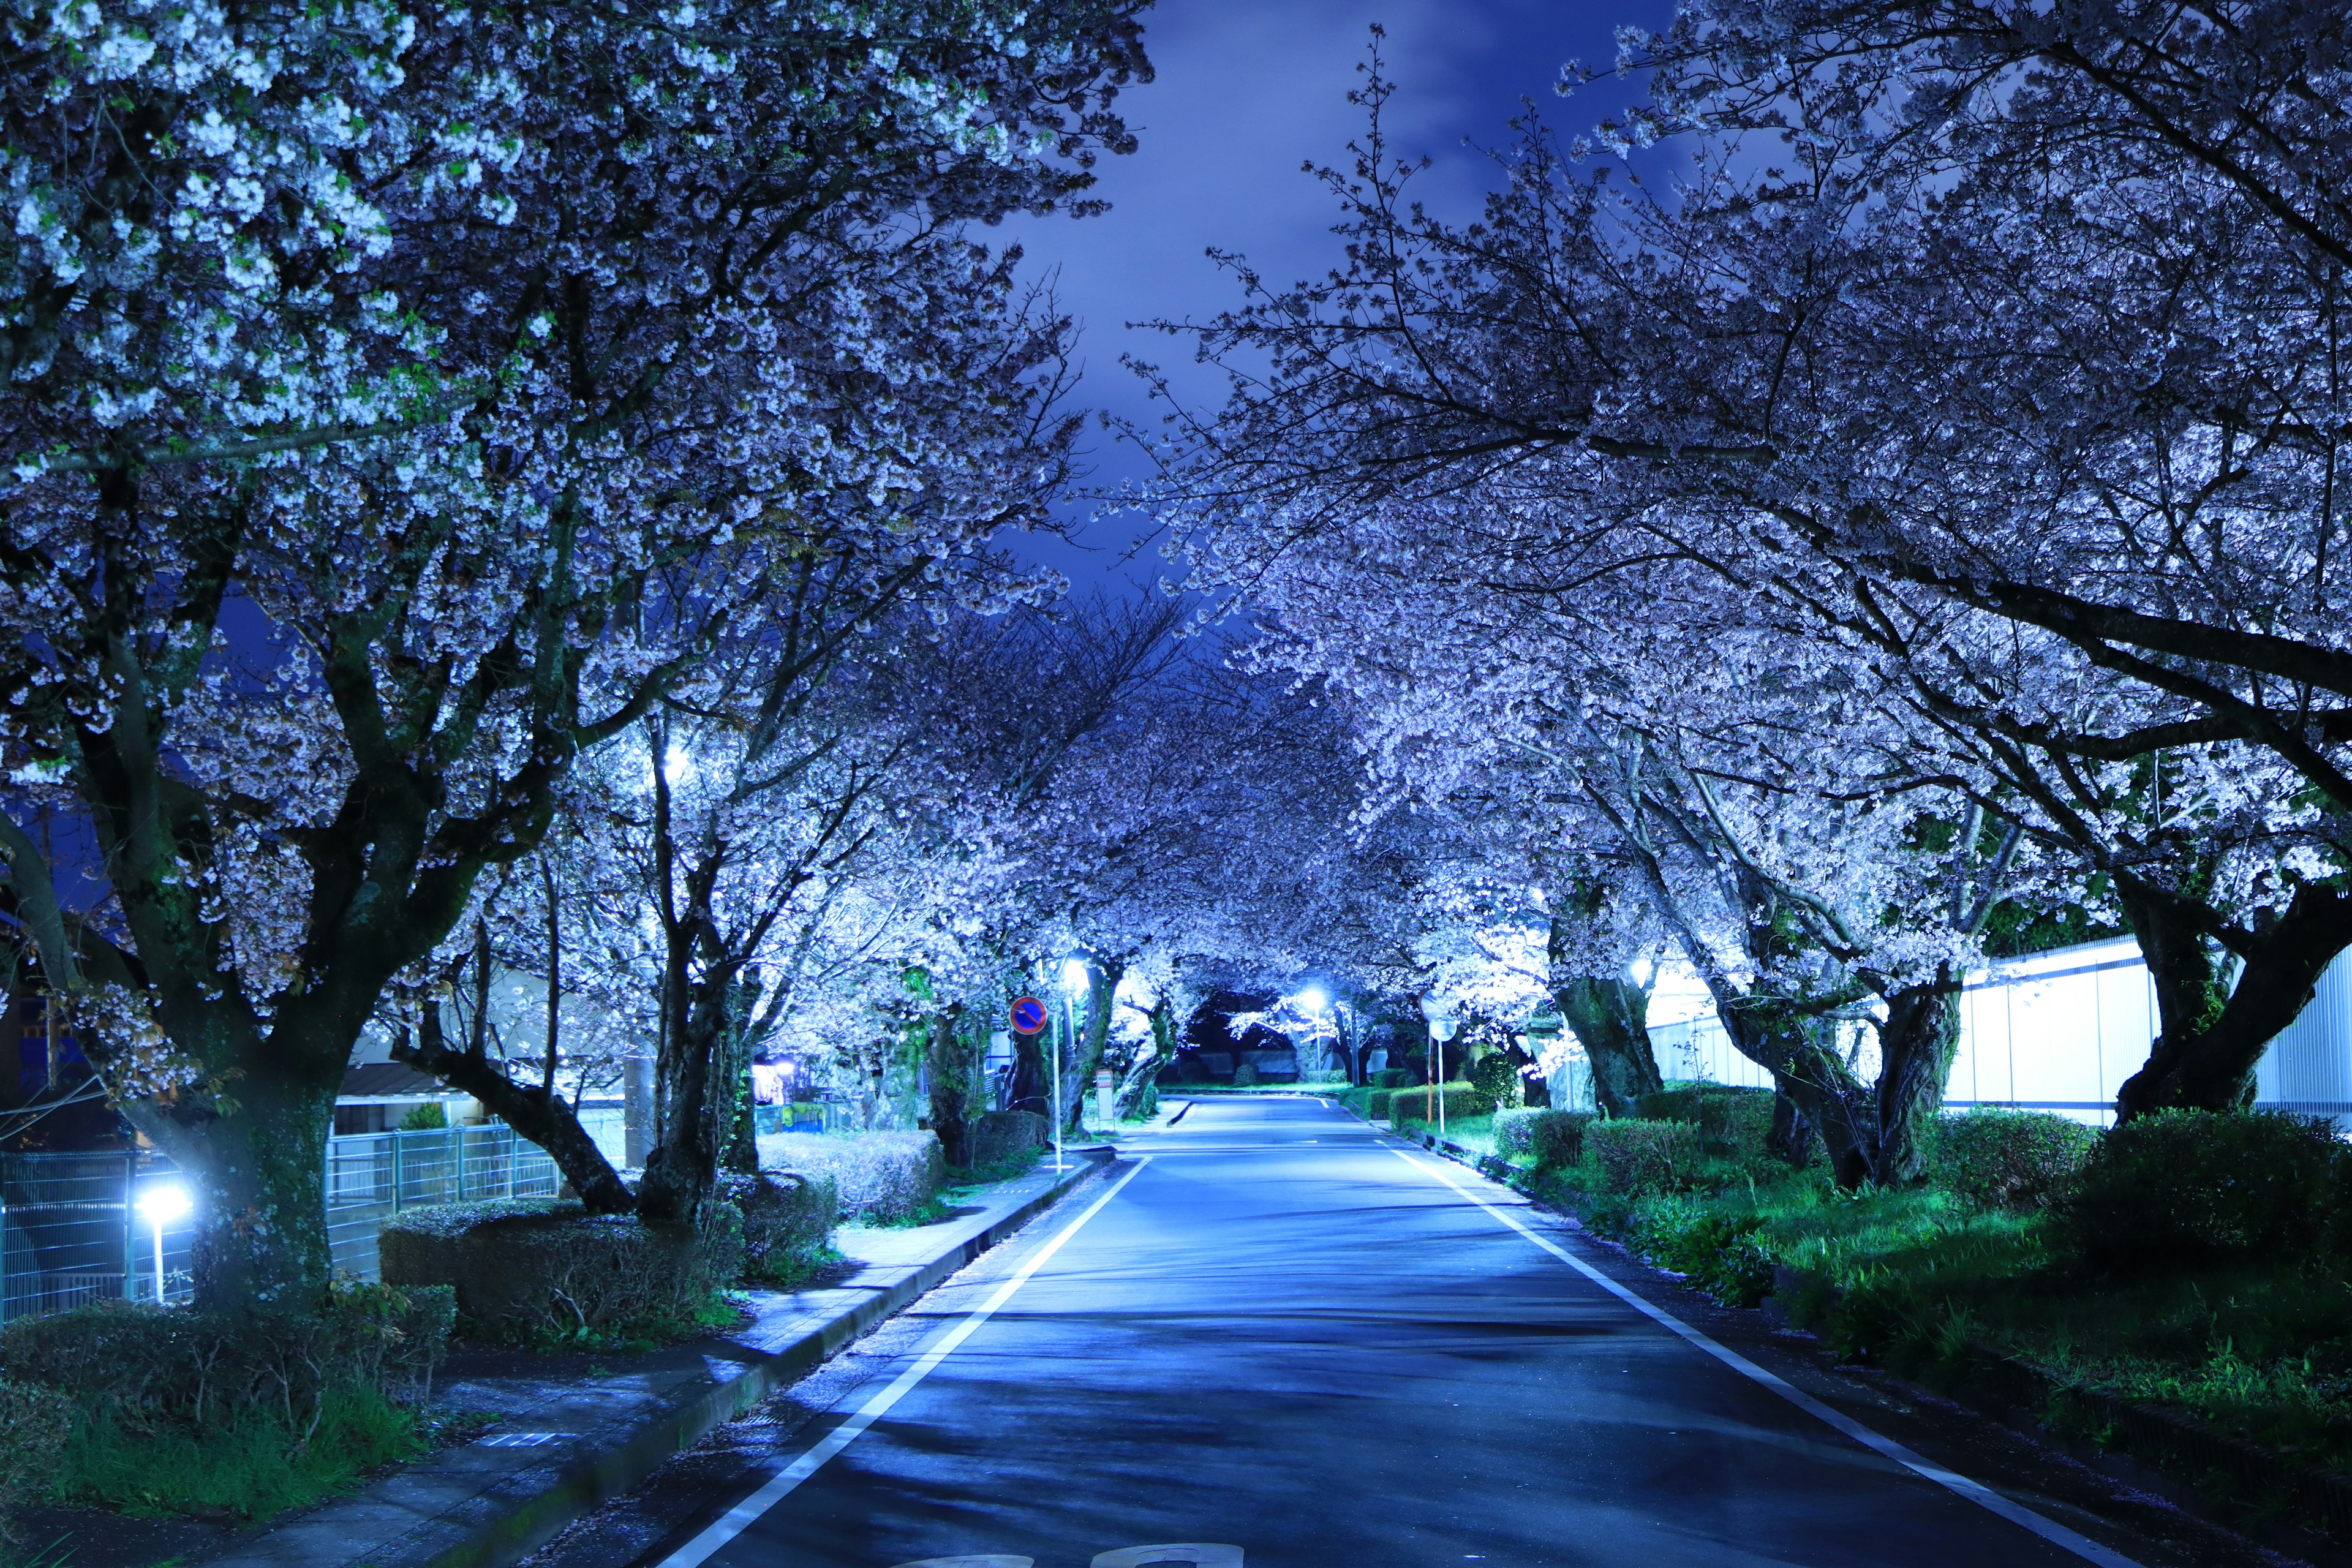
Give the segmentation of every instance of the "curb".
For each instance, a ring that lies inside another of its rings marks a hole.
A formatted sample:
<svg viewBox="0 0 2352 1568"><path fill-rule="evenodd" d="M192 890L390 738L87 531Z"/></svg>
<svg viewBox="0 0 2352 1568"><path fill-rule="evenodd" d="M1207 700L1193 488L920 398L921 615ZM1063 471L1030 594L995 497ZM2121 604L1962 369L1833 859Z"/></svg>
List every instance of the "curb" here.
<svg viewBox="0 0 2352 1568"><path fill-rule="evenodd" d="M636 1485L667 1460L863 1336L1014 1233L1061 1196L1112 1163L1115 1151L1097 1148L1067 1151L1079 1159L1068 1173L982 1229L911 1268L904 1278L772 1350L721 1340L726 1365L705 1354L713 1379L687 1396L642 1413L603 1439L576 1444L556 1462L504 1477L431 1512L400 1503L391 1493L414 1477L395 1475L349 1499L335 1500L262 1537L202 1561L205 1568L507 1568L542 1546L564 1527ZM409 1521L405 1530L371 1533L335 1526L331 1516L352 1504L379 1518L389 1511ZM335 1549L317 1550L304 1538L323 1534ZM479 1442L434 1458L466 1454Z"/></svg>

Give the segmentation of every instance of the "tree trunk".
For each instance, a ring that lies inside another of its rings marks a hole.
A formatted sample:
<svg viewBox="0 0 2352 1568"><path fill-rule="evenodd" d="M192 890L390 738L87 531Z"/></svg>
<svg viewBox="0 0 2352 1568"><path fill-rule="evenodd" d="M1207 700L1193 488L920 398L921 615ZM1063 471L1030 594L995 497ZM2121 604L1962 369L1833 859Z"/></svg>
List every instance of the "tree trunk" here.
<svg viewBox="0 0 2352 1568"><path fill-rule="evenodd" d="M1554 1003L1584 1047L1591 1068L1597 1106L1611 1117L1632 1117L1640 1096L1661 1089L1663 1081L1646 1027L1646 994L1622 976L1609 977L1578 976L1554 986Z"/></svg>
<svg viewBox="0 0 2352 1568"><path fill-rule="evenodd" d="M343 1066L335 1058L332 1071L295 1072L290 1052L273 1048L268 1070L224 1073L226 1092L184 1089L169 1105L141 1101L126 1107L133 1121L178 1166L194 1199L191 1259L196 1300L209 1307L313 1311L324 1301L334 1272L325 1213L324 1162Z"/></svg>
<svg viewBox="0 0 2352 1568"><path fill-rule="evenodd" d="M2256 1066L2272 1041L2306 1006L2324 971L2352 942L2352 894L2308 885L2300 889L2278 920L2253 938L2236 986L2225 992L2203 928L2201 909L2119 875L2116 890L2148 966L2158 1000L2160 1028L2147 1063L2121 1086L2116 1102L2120 1121L2170 1108L2233 1110L2252 1103Z"/></svg>
<svg viewBox="0 0 2352 1568"><path fill-rule="evenodd" d="M1089 982L1086 1018L1069 1082L1065 1085L1070 1100L1064 1112L1066 1135L1082 1133L1087 1096L1104 1056L1117 986L1125 973L1122 961L1106 960L1088 967Z"/></svg>
<svg viewBox="0 0 2352 1568"><path fill-rule="evenodd" d="M1049 1097L1050 1077L1041 1043L1054 1033L1051 1022L1041 1034L1013 1034L1015 1052L1014 1065L1007 1097L1009 1109L1029 1111L1050 1120L1053 1113Z"/></svg>
<svg viewBox="0 0 2352 1568"><path fill-rule="evenodd" d="M1925 1158L1916 1142L1916 1120L1938 1114L1960 1035L1959 995L1962 977L1946 967L1931 981L1896 990L1886 997L1887 1016L1880 1027L1881 1064L1874 1099L1875 1120L1864 1146L1867 1181L1875 1185L1908 1185L1926 1176Z"/></svg>
<svg viewBox="0 0 2352 1568"><path fill-rule="evenodd" d="M961 1003L945 1007L930 1018L928 1046L929 1093L929 1121L945 1152L945 1163L952 1167L970 1166L969 1106L971 1091L971 1061L958 1035L962 1013Z"/></svg>
<svg viewBox="0 0 2352 1568"><path fill-rule="evenodd" d="M631 1212L635 1201L596 1143L579 1123L572 1106L549 1085L520 1085L478 1050L453 1048L447 1041L437 1000L428 996L422 1005L414 1039L404 1031L392 1050L393 1058L467 1093L521 1136L547 1152L570 1186L591 1213L615 1214Z"/></svg>

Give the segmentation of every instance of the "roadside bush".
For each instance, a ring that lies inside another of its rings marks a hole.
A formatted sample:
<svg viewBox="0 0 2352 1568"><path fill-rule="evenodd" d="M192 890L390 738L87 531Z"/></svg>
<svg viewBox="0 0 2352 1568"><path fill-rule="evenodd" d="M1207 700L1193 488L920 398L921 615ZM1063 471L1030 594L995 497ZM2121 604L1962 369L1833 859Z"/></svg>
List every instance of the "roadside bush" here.
<svg viewBox="0 0 2352 1568"><path fill-rule="evenodd" d="M651 1226L631 1215L587 1215L579 1204L542 1200L497 1200L408 1210L386 1222L378 1237L381 1271L388 1285L451 1287L467 1334L495 1342L538 1345L580 1341L679 1337L692 1333L712 1309L718 1291L740 1275L743 1255L742 1215L722 1202L711 1228Z"/></svg>
<svg viewBox="0 0 2352 1568"><path fill-rule="evenodd" d="M2326 1122L2284 1114L2167 1110L2121 1124L2100 1137L2058 1210L2063 1239L2084 1258L2120 1270L2263 1257L2308 1261L2326 1247L2347 1152Z"/></svg>
<svg viewBox="0 0 2352 1568"><path fill-rule="evenodd" d="M358 1285L340 1287L317 1315L262 1311L229 1315L112 1301L8 1324L0 1342L0 1496L24 1501L46 1491L65 1500L142 1511L225 1510L255 1517L331 1496L373 1467L424 1450L425 1424L418 1413L447 1341L455 1310L450 1290Z"/></svg>
<svg viewBox="0 0 2352 1568"><path fill-rule="evenodd" d="M1764 1215L1732 1213L1701 1200L1668 1195L1637 1205L1627 1228L1629 1239L1639 1251L1661 1266L1688 1276L1725 1305L1751 1308L1773 1291L1775 1258L1759 1234L1766 1222Z"/></svg>
<svg viewBox="0 0 2352 1568"><path fill-rule="evenodd" d="M1393 1089L1389 1088L1377 1088L1367 1091L1365 1101L1367 1121L1386 1121L1391 1118L1391 1101Z"/></svg>
<svg viewBox="0 0 2352 1568"><path fill-rule="evenodd" d="M1705 1082L1677 1082L1637 1098L1636 1111L1641 1119L1685 1122L1698 1127L1706 1152L1721 1156L1751 1157L1761 1154L1771 1126L1773 1094L1769 1089L1734 1087Z"/></svg>
<svg viewBox="0 0 2352 1568"><path fill-rule="evenodd" d="M1616 1195L1679 1192L1692 1184L1705 1154L1701 1131L1694 1121L1634 1119L1612 1119L1594 1121L1584 1130L1584 1144L1592 1154L1601 1192Z"/></svg>
<svg viewBox="0 0 2352 1568"><path fill-rule="evenodd" d="M1427 1087L1391 1090L1388 1103L1390 1119L1400 1125L1407 1121L1434 1122L1440 1103L1449 1121L1489 1115L1495 1109L1492 1100L1482 1091L1467 1084L1454 1083L1443 1086L1442 1100Z"/></svg>
<svg viewBox="0 0 2352 1568"><path fill-rule="evenodd" d="M830 1179L838 1191L842 1221L875 1224L899 1223L918 1218L931 1207L944 1181L944 1153L935 1133L925 1131L770 1134L757 1139L761 1170Z"/></svg>
<svg viewBox="0 0 2352 1568"><path fill-rule="evenodd" d="M1010 1110L985 1112L971 1122L968 1130L969 1156L973 1169L998 1165L1019 1153L1045 1145L1050 1140L1050 1123L1045 1116L1028 1110Z"/></svg>
<svg viewBox="0 0 2352 1568"><path fill-rule="evenodd" d="M1386 1068L1370 1074L1370 1080L1372 1087L1386 1089L1391 1089L1411 1086L1414 1076L1410 1069L1399 1068Z"/></svg>
<svg viewBox="0 0 2352 1568"><path fill-rule="evenodd" d="M67 1444L74 1428L76 1410L71 1397L65 1392L9 1377L0 1377L0 1539L16 1540L15 1510L21 1505L47 1497L58 1480Z"/></svg>
<svg viewBox="0 0 2352 1568"><path fill-rule="evenodd" d="M2021 1213L2042 1211L2060 1198L2099 1140L2095 1129L2054 1114L1979 1108L1964 1116L1941 1118L1932 1130L1930 1173L1939 1185L1983 1205Z"/></svg>
<svg viewBox="0 0 2352 1568"><path fill-rule="evenodd" d="M801 1285L840 1258L830 1244L840 1203L832 1181L784 1173L772 1177L763 1173L757 1175L732 1174L721 1178L720 1193L742 1217L742 1279L782 1289Z"/></svg>
<svg viewBox="0 0 2352 1568"><path fill-rule="evenodd" d="M1497 1111L1495 1121L1494 1137L1497 1154L1506 1160L1525 1157L1538 1169L1554 1169L1573 1165L1581 1160L1587 1129L1596 1120L1593 1113L1544 1109L1518 1109Z"/></svg>
<svg viewBox="0 0 2352 1568"><path fill-rule="evenodd" d="M447 1130L449 1124L444 1106L436 1101L415 1105L399 1121L398 1131L436 1131Z"/></svg>
<svg viewBox="0 0 2352 1568"><path fill-rule="evenodd" d="M1255 1063L1243 1062L1234 1068L1231 1080L1231 1087L1237 1088L1255 1087L1259 1082L1259 1072Z"/></svg>
<svg viewBox="0 0 2352 1568"><path fill-rule="evenodd" d="M1487 1097L1497 1111L1517 1108L1523 1100L1523 1082L1517 1066L1503 1052L1492 1052L1475 1064L1469 1075L1470 1083Z"/></svg>

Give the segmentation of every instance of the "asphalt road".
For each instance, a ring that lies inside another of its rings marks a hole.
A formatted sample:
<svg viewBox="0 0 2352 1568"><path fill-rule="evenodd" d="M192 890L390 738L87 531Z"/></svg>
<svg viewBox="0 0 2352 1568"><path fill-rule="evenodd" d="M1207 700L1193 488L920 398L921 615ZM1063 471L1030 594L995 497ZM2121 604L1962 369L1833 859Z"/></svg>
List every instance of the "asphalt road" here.
<svg viewBox="0 0 2352 1568"><path fill-rule="evenodd" d="M1717 1312L1492 1185L1309 1100L1204 1101L862 1347L542 1552L533 1568L889 1568L937 1557L1084 1568L1103 1553L1157 1543L1226 1543L1244 1557L1170 1552L1109 1559L1101 1568L1164 1562L1274 1568L1422 1568L1457 1563L1711 1568L2080 1564L2214 1564L2270 1560L1998 1428L1840 1373L1750 1313ZM1909 1468L1822 1419L1823 1410L1991 1489L1983 1497L2080 1534L2088 1556ZM1472 1194L1812 1401L1810 1412L1548 1252Z"/></svg>

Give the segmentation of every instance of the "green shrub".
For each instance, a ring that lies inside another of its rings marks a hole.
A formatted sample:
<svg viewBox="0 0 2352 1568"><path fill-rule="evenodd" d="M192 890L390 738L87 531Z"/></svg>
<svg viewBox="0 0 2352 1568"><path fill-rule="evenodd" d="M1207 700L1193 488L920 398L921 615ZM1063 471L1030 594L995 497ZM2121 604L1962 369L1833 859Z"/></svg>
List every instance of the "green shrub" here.
<svg viewBox="0 0 2352 1568"><path fill-rule="evenodd" d="M2166 1110L2124 1122L2100 1137L2058 1210L2065 1241L2090 1261L2122 1270L2262 1257L2287 1260L2312 1259L2326 1247L2347 1152L2326 1122L2284 1114Z"/></svg>
<svg viewBox="0 0 2352 1568"><path fill-rule="evenodd" d="M1259 1081L1259 1072L1255 1063L1243 1062L1234 1068L1231 1079L1231 1087L1239 1088L1255 1087Z"/></svg>
<svg viewBox="0 0 2352 1568"><path fill-rule="evenodd" d="M782 1289L803 1284L840 1258L831 1244L840 1201L831 1180L784 1173L773 1178L764 1173L722 1177L720 1194L742 1217L742 1279Z"/></svg>
<svg viewBox="0 0 2352 1568"><path fill-rule="evenodd" d="M1704 1081L1676 1082L1636 1099L1636 1112L1641 1119L1684 1122L1698 1127L1706 1152L1717 1155L1751 1157L1761 1154L1771 1125L1774 1091L1767 1089L1726 1086Z"/></svg>
<svg viewBox="0 0 2352 1568"><path fill-rule="evenodd" d="M1365 1114L1369 1121L1387 1121L1391 1119L1391 1100L1393 1090L1388 1088L1377 1088L1369 1091L1365 1100Z"/></svg>
<svg viewBox="0 0 2352 1568"><path fill-rule="evenodd" d="M968 1149L971 1168L993 1167L1024 1152L1044 1146L1050 1142L1050 1123L1047 1118L1035 1112L1019 1110L987 1111L973 1121L968 1130Z"/></svg>
<svg viewBox="0 0 2352 1568"><path fill-rule="evenodd" d="M1408 1121L1433 1122L1441 1104L1448 1122L1492 1114L1495 1109L1492 1100L1482 1091L1467 1084L1453 1082L1435 1094L1426 1087L1391 1090L1388 1103L1390 1119L1400 1126Z"/></svg>
<svg viewBox="0 0 2352 1568"><path fill-rule="evenodd" d="M721 1204L709 1228L652 1226L629 1215L588 1215L578 1204L546 1200L495 1200L411 1209L386 1222L379 1235L380 1270L388 1284L450 1286L469 1333L495 1342L537 1345L580 1341L673 1337L690 1333L710 1308L717 1291L739 1277L742 1264L742 1217L730 1205Z"/></svg>
<svg viewBox="0 0 2352 1568"><path fill-rule="evenodd" d="M1497 1111L1493 1128L1496 1152L1506 1160L1525 1157L1539 1170L1565 1167L1577 1163L1582 1156L1586 1131L1596 1117L1589 1112L1531 1108Z"/></svg>
<svg viewBox="0 0 2352 1568"><path fill-rule="evenodd" d="M110 1302L10 1323L0 1339L0 1489L28 1497L46 1488L65 1500L138 1511L220 1509L260 1516L342 1489L368 1468L422 1449L424 1424L415 1412L446 1347L456 1308L450 1290L356 1285L340 1287L317 1314L253 1311L227 1314Z"/></svg>
<svg viewBox="0 0 2352 1568"><path fill-rule="evenodd" d="M842 1220L871 1224L903 1223L919 1217L932 1209L945 1175L944 1153L934 1132L924 1131L768 1134L757 1138L761 1169L831 1179L838 1190Z"/></svg>
<svg viewBox="0 0 2352 1568"><path fill-rule="evenodd" d="M1612 1119L1594 1121L1584 1130L1584 1144L1593 1156L1601 1192L1618 1195L1683 1191L1695 1181L1705 1154L1701 1131L1696 1123L1673 1120Z"/></svg>
<svg viewBox="0 0 2352 1568"><path fill-rule="evenodd" d="M250 1520L264 1519L354 1489L373 1468L423 1456L432 1446L429 1425L414 1410L390 1401L375 1389L341 1385L327 1389L313 1417L297 1429L278 1411L252 1407L201 1428L141 1426L111 1414L77 1418L58 1458L55 1493L63 1501L106 1508L137 1516L228 1513Z"/></svg>
<svg viewBox="0 0 2352 1568"><path fill-rule="evenodd" d="M1483 1058L1474 1065L1469 1077L1470 1083L1486 1096L1496 1110L1517 1108L1523 1100L1523 1081L1516 1065L1503 1052L1493 1052Z"/></svg>
<svg viewBox="0 0 2352 1568"><path fill-rule="evenodd" d="M72 1398L65 1392L10 1377L0 1377L0 1538L15 1541L16 1510L23 1504L47 1498L58 1479L66 1446L74 1427L76 1412Z"/></svg>
<svg viewBox="0 0 2352 1568"><path fill-rule="evenodd" d="M400 1131L436 1131L445 1130L449 1126L444 1106L438 1102L429 1102L415 1106L403 1117L398 1125Z"/></svg>
<svg viewBox="0 0 2352 1568"><path fill-rule="evenodd" d="M2095 1129L2055 1114L1979 1108L1964 1116L1939 1119L1920 1141L1931 1148L1930 1171L1934 1180L1949 1190L1986 1206L2022 1213L2042 1210L2061 1196L2098 1141Z"/></svg>
<svg viewBox="0 0 2352 1568"><path fill-rule="evenodd" d="M379 1389L396 1399L421 1398L446 1346L456 1308L452 1291L393 1284L341 1286L316 1315L263 1310L224 1314L108 1301L57 1314L18 1320L0 1331L0 1374L68 1394L80 1409L117 1415L134 1426L176 1422L200 1427L253 1407L280 1410L304 1425L315 1419L321 1396L331 1388L354 1385Z"/></svg>
<svg viewBox="0 0 2352 1568"><path fill-rule="evenodd" d="M1415 1077L1410 1069L1399 1068L1384 1068L1371 1074L1369 1080L1373 1088L1391 1089L1411 1086Z"/></svg>
<svg viewBox="0 0 2352 1568"><path fill-rule="evenodd" d="M1766 1216L1756 1213L1734 1213L1704 1201L1669 1195L1637 1205L1628 1226L1629 1240L1645 1256L1664 1267L1690 1277L1723 1304L1750 1308L1771 1293L1776 1258L1759 1237Z"/></svg>

